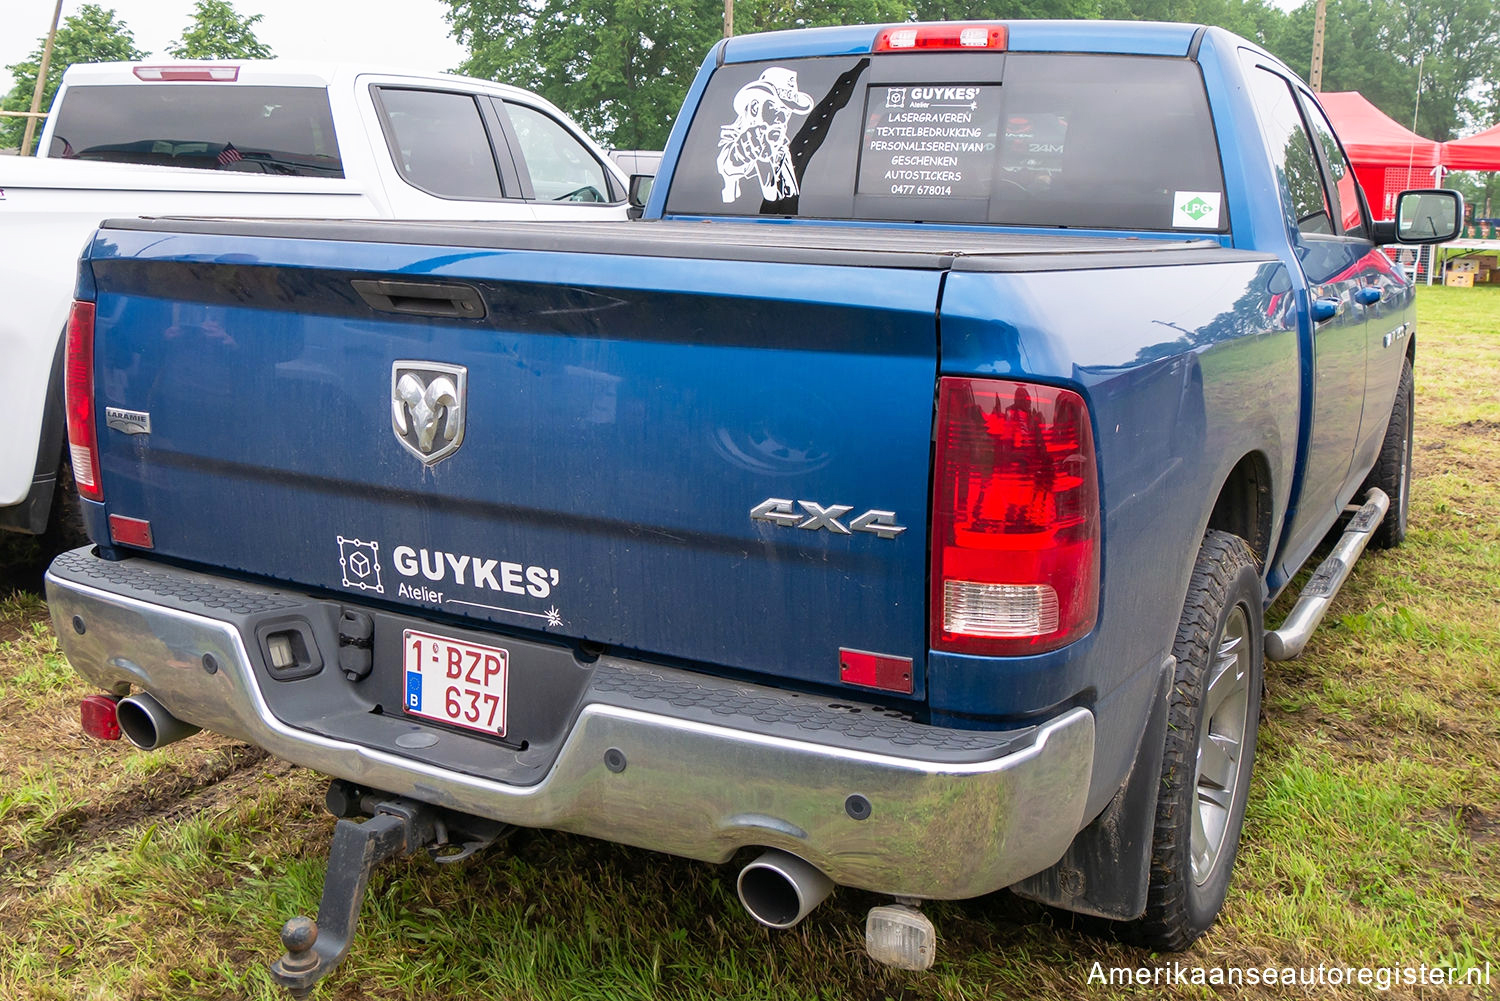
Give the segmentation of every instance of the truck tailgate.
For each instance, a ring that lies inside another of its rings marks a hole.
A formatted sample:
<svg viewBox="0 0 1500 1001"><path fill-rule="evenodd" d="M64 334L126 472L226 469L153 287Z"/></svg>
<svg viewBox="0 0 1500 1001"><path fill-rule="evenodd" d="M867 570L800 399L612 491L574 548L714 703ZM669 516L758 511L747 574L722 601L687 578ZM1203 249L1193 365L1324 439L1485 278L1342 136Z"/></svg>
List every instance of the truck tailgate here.
<svg viewBox="0 0 1500 1001"><path fill-rule="evenodd" d="M104 229L95 247L96 349L102 480L109 514L149 520L156 554L414 609L812 683L839 684L841 648L910 659L914 696L923 696L926 530L938 295L945 261L933 254L821 251L798 263L752 247L717 259L533 249L193 233ZM149 434L138 425L105 408L149 414Z"/></svg>

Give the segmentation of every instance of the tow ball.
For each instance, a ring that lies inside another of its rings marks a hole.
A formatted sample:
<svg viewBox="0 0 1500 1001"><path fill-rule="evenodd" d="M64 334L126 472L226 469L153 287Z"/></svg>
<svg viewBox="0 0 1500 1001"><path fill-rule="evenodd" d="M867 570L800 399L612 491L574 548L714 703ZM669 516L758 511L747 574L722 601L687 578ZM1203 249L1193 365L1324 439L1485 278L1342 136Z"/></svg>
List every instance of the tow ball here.
<svg viewBox="0 0 1500 1001"><path fill-rule="evenodd" d="M280 935L286 953L271 965L271 977L296 998L306 998L320 979L331 973L349 952L371 872L378 863L426 849L435 863L450 864L467 858L488 846L509 829L505 825L362 789L339 779L331 782L326 800L329 811L340 818L335 826L317 919L297 915L286 922ZM362 823L350 818L368 816Z"/></svg>

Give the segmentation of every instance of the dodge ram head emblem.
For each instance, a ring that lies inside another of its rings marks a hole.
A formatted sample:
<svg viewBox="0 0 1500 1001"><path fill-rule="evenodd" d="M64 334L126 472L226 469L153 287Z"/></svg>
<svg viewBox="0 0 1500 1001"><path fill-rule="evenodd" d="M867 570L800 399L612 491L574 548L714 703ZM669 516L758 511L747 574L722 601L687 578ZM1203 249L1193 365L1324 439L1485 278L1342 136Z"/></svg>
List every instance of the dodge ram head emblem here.
<svg viewBox="0 0 1500 1001"><path fill-rule="evenodd" d="M464 436L467 369L463 366L416 360L397 360L392 365L391 390L392 426L398 441L425 464L431 466L458 451Z"/></svg>

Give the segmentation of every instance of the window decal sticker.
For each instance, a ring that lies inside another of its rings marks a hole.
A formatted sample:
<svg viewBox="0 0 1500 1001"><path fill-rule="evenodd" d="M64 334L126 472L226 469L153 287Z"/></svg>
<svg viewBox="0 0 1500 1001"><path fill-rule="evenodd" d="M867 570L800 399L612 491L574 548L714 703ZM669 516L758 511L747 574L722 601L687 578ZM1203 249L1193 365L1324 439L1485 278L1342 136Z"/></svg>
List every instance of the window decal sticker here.
<svg viewBox="0 0 1500 1001"><path fill-rule="evenodd" d="M717 168L723 180L722 199L727 205L740 198L742 181L752 176L756 177L763 198L771 202L798 196L799 188L790 153L791 137L789 127L794 116L804 116L813 109L813 98L799 89L795 71L780 67L771 67L762 72L759 78L741 87L732 101L736 117L733 122L721 127Z"/></svg>
<svg viewBox="0 0 1500 1001"><path fill-rule="evenodd" d="M1172 227L1180 228L1218 229L1219 221L1222 192L1178 191L1174 193Z"/></svg>

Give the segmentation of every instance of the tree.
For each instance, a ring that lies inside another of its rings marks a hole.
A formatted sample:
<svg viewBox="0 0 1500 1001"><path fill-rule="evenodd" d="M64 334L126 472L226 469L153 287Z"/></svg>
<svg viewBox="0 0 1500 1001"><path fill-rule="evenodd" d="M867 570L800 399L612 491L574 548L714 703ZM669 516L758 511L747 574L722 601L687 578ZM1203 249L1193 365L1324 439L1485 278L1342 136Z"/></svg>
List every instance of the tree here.
<svg viewBox="0 0 1500 1001"><path fill-rule="evenodd" d="M146 53L136 47L132 33L124 23L117 20L115 11L87 3L77 13L66 18L57 32L40 108L48 109L67 66L80 63L143 59ZM46 40L42 35L29 59L7 66L14 81L13 87L0 103L4 110L17 111L29 110ZM24 136L25 118L0 117L0 148L18 148Z"/></svg>
<svg viewBox="0 0 1500 1001"><path fill-rule="evenodd" d="M1358 90L1387 115L1409 127L1415 119L1415 132L1440 142L1455 138L1466 126L1487 125L1485 103L1500 100L1500 7L1491 0L1329 0L1325 37L1323 89L1330 91ZM1267 45L1297 72L1305 74L1310 66L1314 3L1308 0L1289 17L1279 36ZM1417 107L1419 65L1421 100Z"/></svg>
<svg viewBox="0 0 1500 1001"><path fill-rule="evenodd" d="M681 4L657 0L448 0L453 33L470 51L459 72L533 89L567 111L604 144L620 148L662 148L682 100L706 53L723 34L723 0L687 0ZM903 0L740 0L735 9L735 33L845 23L908 20Z"/></svg>
<svg viewBox="0 0 1500 1001"><path fill-rule="evenodd" d="M258 14L248 17L241 17L227 0L197 0L191 26L184 31L181 38L168 46L167 51L172 57L180 59L264 59L274 57L272 50L258 40L253 30L255 24L262 20L264 15Z"/></svg>
<svg viewBox="0 0 1500 1001"><path fill-rule="evenodd" d="M601 142L621 148L661 148L681 100L705 51L722 32L720 0L687 0L679 5L662 0L448 0L453 33L471 53L458 70L468 75L504 82L536 91L572 115Z"/></svg>

